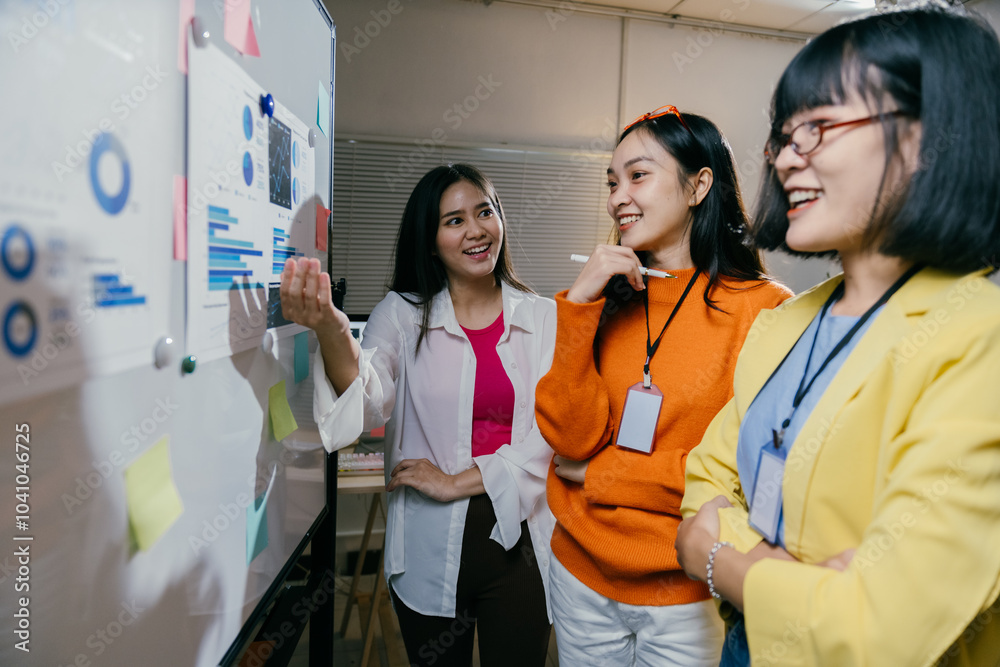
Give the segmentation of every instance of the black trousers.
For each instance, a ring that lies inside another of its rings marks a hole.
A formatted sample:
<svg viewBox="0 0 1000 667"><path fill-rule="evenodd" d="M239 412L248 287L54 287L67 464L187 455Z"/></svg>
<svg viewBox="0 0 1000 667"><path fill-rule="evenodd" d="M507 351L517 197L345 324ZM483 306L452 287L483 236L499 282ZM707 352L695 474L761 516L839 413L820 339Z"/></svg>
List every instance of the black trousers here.
<svg viewBox="0 0 1000 667"><path fill-rule="evenodd" d="M467 667L471 666L475 631L478 626L481 667L544 667L551 626L547 618L543 584L525 521L521 526L521 536L516 546L509 551L488 537L497 519L488 495L481 494L470 499L463 540L460 569L457 584L456 617L452 618L422 615L410 609L391 591L405 647L412 667Z"/></svg>

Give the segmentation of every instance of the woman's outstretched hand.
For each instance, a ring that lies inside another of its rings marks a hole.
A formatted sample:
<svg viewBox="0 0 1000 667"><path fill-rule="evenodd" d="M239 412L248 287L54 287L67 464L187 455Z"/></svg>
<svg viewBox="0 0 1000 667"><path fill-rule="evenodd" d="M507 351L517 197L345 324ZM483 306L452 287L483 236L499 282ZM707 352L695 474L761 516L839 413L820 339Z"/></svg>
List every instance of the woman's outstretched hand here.
<svg viewBox="0 0 1000 667"><path fill-rule="evenodd" d="M614 275L624 275L633 288L640 291L645 289L643 277L640 272L641 262L630 248L614 245L598 245L590 256L577 279L568 291L567 300L578 303L590 303L599 299L606 285Z"/></svg>
<svg viewBox="0 0 1000 667"><path fill-rule="evenodd" d="M320 260L313 258L289 258L286 262L281 276L280 293L283 316L287 319L318 332L347 330L349 333L350 325L347 316L333 305L329 274L321 271Z"/></svg>
<svg viewBox="0 0 1000 667"><path fill-rule="evenodd" d="M351 334L349 317L333 305L329 274L321 271L320 260L313 258L288 258L281 275L280 292L282 313L285 318L315 331L322 354L325 372L338 396L343 394L358 375L360 348Z"/></svg>

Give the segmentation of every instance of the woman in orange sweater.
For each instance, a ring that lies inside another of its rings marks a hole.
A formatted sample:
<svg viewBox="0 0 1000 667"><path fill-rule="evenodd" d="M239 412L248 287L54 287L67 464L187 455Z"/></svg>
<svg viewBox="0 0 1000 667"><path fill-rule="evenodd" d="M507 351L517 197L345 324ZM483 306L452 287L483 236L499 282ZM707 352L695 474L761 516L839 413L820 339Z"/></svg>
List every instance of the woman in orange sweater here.
<svg viewBox="0 0 1000 667"><path fill-rule="evenodd" d="M705 118L666 107L638 118L622 132L608 169L609 189L608 212L615 221L615 245L598 246L570 289L557 295L557 331L554 361L536 389L536 415L540 430L556 454L547 485L548 502L558 522L553 536L550 575L551 608L562 665L718 665L723 629L704 583L689 579L677 563L674 541L679 523L687 453L700 441L708 423L731 397L733 367L747 331L760 310L776 306L791 295L787 288L766 279L759 254L746 245L746 220L730 148L716 126ZM644 267L670 272L668 279L652 273L644 282Z"/></svg>

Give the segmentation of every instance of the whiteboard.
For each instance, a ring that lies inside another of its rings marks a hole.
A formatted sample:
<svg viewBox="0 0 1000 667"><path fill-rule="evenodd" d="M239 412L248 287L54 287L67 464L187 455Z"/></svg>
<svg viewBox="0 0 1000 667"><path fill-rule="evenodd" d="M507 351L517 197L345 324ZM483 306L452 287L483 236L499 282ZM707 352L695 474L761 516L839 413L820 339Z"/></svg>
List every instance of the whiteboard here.
<svg viewBox="0 0 1000 667"><path fill-rule="evenodd" d="M332 21L315 0L252 0L248 6L261 57L245 56L225 40L225 13L240 1L9 0L0 5L0 27L5 40L0 72L8 101L2 108L0 187L0 429L6 442L0 450L0 655L1 665L215 665L220 660L263 594L325 505L324 455L311 415L312 378L296 380L296 348L314 349L315 337L297 338L295 326L262 331L237 353L197 359L192 373L181 368L188 354L186 261L175 258L175 226L177 179L187 177L187 76L179 70L187 35L180 27L189 5L210 34L210 42L309 128L317 127L318 84L333 91ZM136 472L151 454L163 452L180 513L140 549L134 529ZM320 132L314 149L315 197L328 208L332 190L332 147L328 136ZM266 546L248 562L248 509L266 488ZM269 413L275 385L281 382L298 429L279 441ZM18 649L16 631L27 626L29 653ZM267 293L255 305L266 308Z"/></svg>

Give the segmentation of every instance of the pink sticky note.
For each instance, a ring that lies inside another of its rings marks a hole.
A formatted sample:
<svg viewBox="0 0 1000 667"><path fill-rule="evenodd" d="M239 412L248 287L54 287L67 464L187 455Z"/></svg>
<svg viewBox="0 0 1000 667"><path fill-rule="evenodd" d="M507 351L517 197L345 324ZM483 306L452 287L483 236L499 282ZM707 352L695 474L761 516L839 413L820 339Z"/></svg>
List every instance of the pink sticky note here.
<svg viewBox="0 0 1000 667"><path fill-rule="evenodd" d="M195 11L195 0L179 0L178 54L177 65L180 72L186 75L188 71L187 40L187 33Z"/></svg>
<svg viewBox="0 0 1000 667"><path fill-rule="evenodd" d="M316 204L316 249L323 251L327 251L328 247L327 241L328 231L328 221L331 211L320 204Z"/></svg>
<svg viewBox="0 0 1000 667"><path fill-rule="evenodd" d="M187 232L186 223L187 189L186 177L179 175L173 175L173 212L174 234L174 259L181 260L187 260Z"/></svg>
<svg viewBox="0 0 1000 667"><path fill-rule="evenodd" d="M251 18L251 0L226 0L224 4L225 9L224 18L224 39L242 54L259 57L260 54Z"/></svg>
<svg viewBox="0 0 1000 667"><path fill-rule="evenodd" d="M242 54L256 57L260 57L260 52L252 22L252 21L248 15L248 25L246 34L245 45L242 50Z"/></svg>

